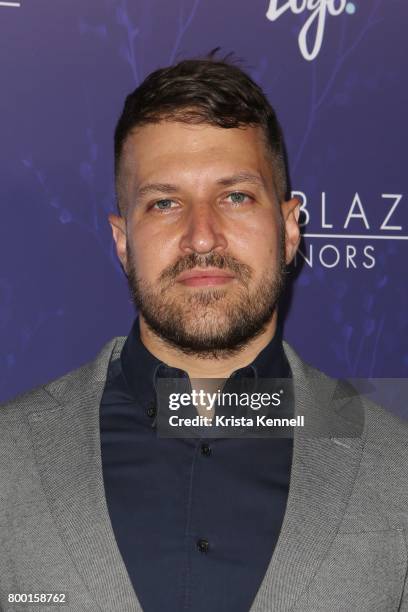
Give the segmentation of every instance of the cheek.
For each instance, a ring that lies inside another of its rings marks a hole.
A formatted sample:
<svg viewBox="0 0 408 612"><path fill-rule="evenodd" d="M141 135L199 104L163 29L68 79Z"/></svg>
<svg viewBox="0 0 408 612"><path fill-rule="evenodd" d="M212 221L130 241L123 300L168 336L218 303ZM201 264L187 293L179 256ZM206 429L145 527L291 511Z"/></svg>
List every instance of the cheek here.
<svg viewBox="0 0 408 612"><path fill-rule="evenodd" d="M132 243L131 250L134 269L139 277L149 282L155 282L166 267L175 261L177 254L172 240L166 239L154 232L140 231L136 227L132 234Z"/></svg>
<svg viewBox="0 0 408 612"><path fill-rule="evenodd" d="M260 272L267 266L273 265L279 254L279 245L280 237L279 228L276 222L272 221L270 217L254 220L242 227L231 236L229 241L231 254L235 255L239 259L253 268L255 273Z"/></svg>

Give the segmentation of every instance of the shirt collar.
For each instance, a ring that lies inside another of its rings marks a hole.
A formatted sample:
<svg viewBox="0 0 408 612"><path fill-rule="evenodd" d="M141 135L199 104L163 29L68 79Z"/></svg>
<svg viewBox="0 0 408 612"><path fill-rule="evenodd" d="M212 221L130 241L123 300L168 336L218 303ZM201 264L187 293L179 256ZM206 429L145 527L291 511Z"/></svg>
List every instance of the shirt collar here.
<svg viewBox="0 0 408 612"><path fill-rule="evenodd" d="M122 350L120 357L123 375L130 390L138 402L145 406L155 398L155 380L158 373L175 378L186 377L187 373L180 369L169 366L158 359L145 347L140 337L139 317L136 317ZM268 344L249 365L234 371L231 376L235 378L239 376L245 376L261 378L286 378L291 376L290 367L283 349L282 340L282 327L278 325L274 336Z"/></svg>

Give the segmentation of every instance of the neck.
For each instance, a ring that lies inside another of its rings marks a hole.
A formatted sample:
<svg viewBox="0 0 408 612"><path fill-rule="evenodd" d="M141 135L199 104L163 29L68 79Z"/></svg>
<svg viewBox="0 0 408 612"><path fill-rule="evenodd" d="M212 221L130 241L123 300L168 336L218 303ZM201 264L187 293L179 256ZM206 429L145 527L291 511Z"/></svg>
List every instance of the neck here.
<svg viewBox="0 0 408 612"><path fill-rule="evenodd" d="M187 355L168 343L152 331L141 314L139 314L140 338L146 348L158 359L173 367L186 371L190 378L228 378L236 370L249 365L264 348L269 344L276 332L277 320L277 308L261 334L249 341L238 353L215 359L200 358L200 355Z"/></svg>

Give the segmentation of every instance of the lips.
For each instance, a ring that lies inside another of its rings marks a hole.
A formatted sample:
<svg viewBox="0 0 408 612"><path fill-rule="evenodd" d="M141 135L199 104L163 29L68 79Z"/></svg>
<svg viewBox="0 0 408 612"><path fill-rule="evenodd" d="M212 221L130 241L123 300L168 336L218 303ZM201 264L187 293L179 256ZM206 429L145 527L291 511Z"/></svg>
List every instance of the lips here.
<svg viewBox="0 0 408 612"><path fill-rule="evenodd" d="M185 285L189 286L218 285L227 283L233 280L235 277L232 273L218 269L208 269L195 269L186 271L182 273L177 277L177 281Z"/></svg>

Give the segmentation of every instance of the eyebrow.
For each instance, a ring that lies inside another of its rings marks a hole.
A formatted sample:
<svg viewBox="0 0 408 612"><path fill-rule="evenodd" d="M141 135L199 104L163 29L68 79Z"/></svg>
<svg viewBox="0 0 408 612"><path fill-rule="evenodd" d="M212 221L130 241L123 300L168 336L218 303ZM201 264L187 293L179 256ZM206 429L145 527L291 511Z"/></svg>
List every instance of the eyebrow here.
<svg viewBox="0 0 408 612"><path fill-rule="evenodd" d="M245 183L250 183L262 188L266 188L264 179L260 175L248 172L241 172L227 177L223 177L217 180L216 184L226 187L231 187L237 184L247 182ZM142 197L149 194L154 193L172 194L176 192L180 189L176 184L164 183L159 182L157 183L149 183L141 187L136 190L136 197Z"/></svg>

